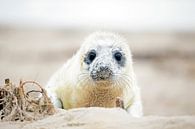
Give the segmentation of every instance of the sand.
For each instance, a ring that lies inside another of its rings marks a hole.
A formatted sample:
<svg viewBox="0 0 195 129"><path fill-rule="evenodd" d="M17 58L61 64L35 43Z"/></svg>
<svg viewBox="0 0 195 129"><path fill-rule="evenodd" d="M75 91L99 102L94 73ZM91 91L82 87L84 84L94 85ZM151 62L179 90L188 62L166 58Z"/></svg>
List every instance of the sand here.
<svg viewBox="0 0 195 129"><path fill-rule="evenodd" d="M147 116L140 118L134 118L130 116L127 112L119 108L114 108L110 109L102 108L92 107L90 108L86 108L72 109L67 111L65 110L57 110L57 113L54 115L41 120L30 122L0 122L0 129L54 129L67 129L71 128L82 129L194 129L195 127L195 116L193 117L194 116L167 117Z"/></svg>

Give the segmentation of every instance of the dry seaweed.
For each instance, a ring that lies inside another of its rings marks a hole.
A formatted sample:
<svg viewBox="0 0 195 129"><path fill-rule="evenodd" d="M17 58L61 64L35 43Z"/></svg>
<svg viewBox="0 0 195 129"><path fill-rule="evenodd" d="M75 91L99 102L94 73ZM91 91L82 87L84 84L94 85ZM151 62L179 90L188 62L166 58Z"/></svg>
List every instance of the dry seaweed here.
<svg viewBox="0 0 195 129"><path fill-rule="evenodd" d="M5 81L5 85L1 87L0 88L0 120L11 121L16 121L33 120L37 120L42 118L48 115L51 115L55 113L55 111L54 107L46 92L37 82L33 81L20 81L19 86L15 86L15 85L11 83L9 79L6 79ZM31 88L31 90L26 90L25 88L28 84ZM33 87L37 87L40 89L38 90L33 90ZM34 93L39 93L38 95L32 94ZM32 85L30 85L30 84L34 84Z"/></svg>

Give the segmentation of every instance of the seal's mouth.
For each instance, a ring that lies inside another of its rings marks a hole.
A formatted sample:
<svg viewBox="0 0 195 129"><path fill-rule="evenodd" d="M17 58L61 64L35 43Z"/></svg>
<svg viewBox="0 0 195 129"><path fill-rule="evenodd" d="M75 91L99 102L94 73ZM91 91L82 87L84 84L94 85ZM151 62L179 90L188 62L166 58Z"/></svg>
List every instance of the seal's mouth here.
<svg viewBox="0 0 195 129"><path fill-rule="evenodd" d="M90 74L91 78L95 81L99 82L100 81L108 81L112 78L113 74L113 71L107 66L101 66L96 70L92 70Z"/></svg>

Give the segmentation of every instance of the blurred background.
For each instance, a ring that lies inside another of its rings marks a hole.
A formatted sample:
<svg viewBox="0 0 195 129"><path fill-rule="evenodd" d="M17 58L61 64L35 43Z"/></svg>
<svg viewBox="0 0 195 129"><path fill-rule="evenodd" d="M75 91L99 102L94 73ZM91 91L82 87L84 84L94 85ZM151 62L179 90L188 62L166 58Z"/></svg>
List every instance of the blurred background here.
<svg viewBox="0 0 195 129"><path fill-rule="evenodd" d="M29 80L35 80L44 86L52 74L69 58L78 50L85 37L89 34L95 31L112 31L124 36L128 41L133 54L135 71L138 79L138 83L142 90L142 96L145 115L163 115L167 116L180 115L195 115L195 0L102 0L26 0L0 0L0 84L3 84L5 78L9 78L14 82L18 84L20 79Z"/></svg>

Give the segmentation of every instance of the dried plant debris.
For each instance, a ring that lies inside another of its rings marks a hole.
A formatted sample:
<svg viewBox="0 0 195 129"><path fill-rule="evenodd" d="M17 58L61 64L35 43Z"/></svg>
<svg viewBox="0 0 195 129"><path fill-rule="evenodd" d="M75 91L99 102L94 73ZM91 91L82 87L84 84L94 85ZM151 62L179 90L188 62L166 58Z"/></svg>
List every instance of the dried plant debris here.
<svg viewBox="0 0 195 129"><path fill-rule="evenodd" d="M0 120L11 121L37 120L43 118L48 115L51 115L55 113L55 110L53 105L46 92L37 82L33 81L20 81L19 86L17 86L11 83L9 79L5 79L5 85L1 87L0 88Z"/></svg>

